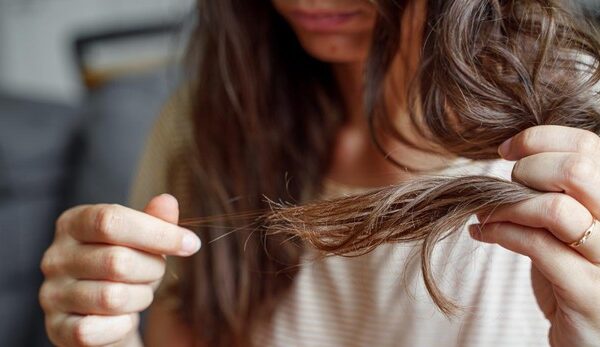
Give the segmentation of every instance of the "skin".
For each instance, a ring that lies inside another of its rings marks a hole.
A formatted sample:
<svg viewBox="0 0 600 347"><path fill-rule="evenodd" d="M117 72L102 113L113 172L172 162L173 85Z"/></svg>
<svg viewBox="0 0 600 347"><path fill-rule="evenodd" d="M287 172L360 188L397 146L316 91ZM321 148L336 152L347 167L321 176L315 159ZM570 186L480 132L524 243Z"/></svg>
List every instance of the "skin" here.
<svg viewBox="0 0 600 347"><path fill-rule="evenodd" d="M567 244L579 240L594 218L600 218L600 191L594 188L600 184L600 163L597 158L600 151L600 138L592 132L560 126L536 126L528 129L507 140L499 149L499 153L504 159L517 161L512 173L512 179L535 189L546 192L540 196L510 207L499 209L485 220L486 224L471 226L471 233L474 238L483 242L496 244L530 258L532 262L532 284L538 304L551 324L549 338L552 346L597 346L600 339L600 264L600 227L596 227L595 233L582 245L574 249Z"/></svg>
<svg viewBox="0 0 600 347"><path fill-rule="evenodd" d="M481 225L471 226L472 237L483 242L494 243L532 259L532 283L539 305L552 324L550 339L553 346L591 346L600 340L600 307L596 304L600 299L600 229L583 245L574 250L566 244L579 239L592 222L592 216L600 217L600 193L593 188L600 185L600 162L596 159L600 149L600 138L589 132L564 127L538 126L518 134L498 150L504 159L517 161L512 179L547 193L525 202L498 210ZM191 231L176 226L179 214L176 200L167 194L153 198L142 212L116 205L79 206L65 212L58 220L55 240L44 256L41 267L46 279L40 291L40 301L45 312L48 335L54 344L61 346L141 346L141 340L137 333L138 313L152 304L153 294L165 272L165 256L188 256L198 250L200 244ZM375 19L375 8L367 0L273 0L274 6L290 23L306 51L316 58L332 64L345 102L349 120L339 133L328 178L336 181L357 186L380 186L411 178L408 174L389 163L372 145L362 109L362 75ZM146 340L148 346L192 346L191 330L163 304L155 303L150 310ZM418 61L419 34L404 38L393 73L388 102L396 112L395 120L399 125L406 124L402 95L406 87L403 82L413 71ZM352 23L334 32L315 32L291 20L292 12L296 9L338 11L358 10L362 12ZM385 142L386 148L398 158L408 158L412 166L424 169L442 165L446 157L430 155L396 143ZM420 31L425 15L425 0L410 5L402 25L405 32ZM192 237L187 251L182 245L185 235Z"/></svg>
<svg viewBox="0 0 600 347"><path fill-rule="evenodd" d="M142 212L117 205L95 205L79 206L64 212L57 221L55 239L43 258L41 267L46 279L41 287L39 299L46 316L46 327L50 340L58 346L142 346L137 331L139 313L151 305L154 291L158 286L165 272L165 255L188 256L200 249L200 241L194 233L177 226L179 211L176 199L168 194L154 197Z"/></svg>

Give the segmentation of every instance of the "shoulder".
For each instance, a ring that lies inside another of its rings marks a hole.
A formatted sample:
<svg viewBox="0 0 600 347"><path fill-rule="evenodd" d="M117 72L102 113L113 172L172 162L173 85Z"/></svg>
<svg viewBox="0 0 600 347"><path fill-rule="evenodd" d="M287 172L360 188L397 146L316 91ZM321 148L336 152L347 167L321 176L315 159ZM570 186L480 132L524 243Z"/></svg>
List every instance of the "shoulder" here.
<svg viewBox="0 0 600 347"><path fill-rule="evenodd" d="M191 116L191 108L190 95L189 90L185 89L179 91L171 96L167 103L163 107L162 111L156 121L153 129L146 144L150 147L156 147L152 149L162 148L163 152L169 150L173 151L181 147L185 146L187 142L191 140L193 133L193 124Z"/></svg>
<svg viewBox="0 0 600 347"><path fill-rule="evenodd" d="M138 163L136 175L130 191L130 206L137 209L141 209L151 197L163 193L171 193L168 185L169 167L184 154L193 141L193 124L191 116L191 109L190 94L185 88L171 96L163 108L146 140L145 149Z"/></svg>

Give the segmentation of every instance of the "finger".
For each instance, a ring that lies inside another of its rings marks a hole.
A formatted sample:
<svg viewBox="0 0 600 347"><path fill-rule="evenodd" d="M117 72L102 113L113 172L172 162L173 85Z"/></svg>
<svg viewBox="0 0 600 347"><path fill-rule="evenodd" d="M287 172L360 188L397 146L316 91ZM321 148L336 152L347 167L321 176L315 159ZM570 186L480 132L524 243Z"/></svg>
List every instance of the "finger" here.
<svg viewBox="0 0 600 347"><path fill-rule="evenodd" d="M178 202L176 198L171 195L167 194L162 194L150 200L150 201L145 208L144 212L172 224L177 224L179 219L179 211Z"/></svg>
<svg viewBox="0 0 600 347"><path fill-rule="evenodd" d="M592 161L590 157L572 153L543 153L529 156L517 161L512 172L512 177L513 181L519 182L537 190L555 192L563 192L573 197L582 204L595 216L600 216L600 189L595 188L600 186L600 165Z"/></svg>
<svg viewBox="0 0 600 347"><path fill-rule="evenodd" d="M155 217L163 220L169 223L178 224L179 218L179 205L177 199L171 195L167 194L163 194L152 198L144 209L144 212ZM162 257L166 260L166 255Z"/></svg>
<svg viewBox="0 0 600 347"><path fill-rule="evenodd" d="M478 216L481 223L509 222L534 228L544 228L551 232L555 237L566 244L570 244L580 239L587 228L591 225L593 218L589 211L580 203L569 195L557 193L546 193L514 205L500 207L491 214ZM590 238L588 242L575 249L591 262L600 264L600 241Z"/></svg>
<svg viewBox="0 0 600 347"><path fill-rule="evenodd" d="M504 159L511 160L517 160L530 155L545 152L577 152L586 155L592 155L596 156L600 151L600 138L592 132L580 129L570 127L551 125L543 125L528 128L509 139L499 146L498 152Z"/></svg>
<svg viewBox="0 0 600 347"><path fill-rule="evenodd" d="M200 240L193 232L144 213L118 205L95 205L91 206L82 206L65 212L59 219L57 223L57 229L65 229L77 240L86 243L104 243L135 248L142 251L157 254L188 256L196 252L200 246Z"/></svg>
<svg viewBox="0 0 600 347"><path fill-rule="evenodd" d="M148 253L125 247L87 244L76 244L60 252L53 250L48 251L42 262L42 271L46 274L62 272L72 278L83 280L104 280L134 284L144 284L153 282L161 279L165 271L165 259L161 256Z"/></svg>
<svg viewBox="0 0 600 347"><path fill-rule="evenodd" d="M149 307L153 299L153 289L147 285L136 285L126 284L104 281L75 281L65 286L58 286L45 289L51 292L47 295L56 299L54 306L60 311L73 314L92 315L120 315L140 312Z"/></svg>
<svg viewBox="0 0 600 347"><path fill-rule="evenodd" d="M472 237L483 242L497 244L509 250L529 257L537 268L549 281L555 285L555 290L560 291L559 295L567 300L566 304L579 312L593 315L597 309L588 303L600 301L600 294L597 290L595 278L599 275L599 269L544 229L527 227L509 223L492 223L483 226L476 224L469 227Z"/></svg>
<svg viewBox="0 0 600 347"><path fill-rule="evenodd" d="M105 346L122 341L137 326L132 315L110 316L85 316L69 315L61 313L57 313L49 316L46 320L46 328L50 339L53 344L59 346Z"/></svg>

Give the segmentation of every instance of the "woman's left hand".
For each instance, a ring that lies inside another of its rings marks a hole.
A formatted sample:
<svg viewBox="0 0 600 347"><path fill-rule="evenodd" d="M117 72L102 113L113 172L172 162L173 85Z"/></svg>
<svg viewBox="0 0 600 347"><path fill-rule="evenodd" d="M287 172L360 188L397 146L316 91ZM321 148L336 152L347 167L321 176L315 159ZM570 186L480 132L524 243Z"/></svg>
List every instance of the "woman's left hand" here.
<svg viewBox="0 0 600 347"><path fill-rule="evenodd" d="M593 225L592 232L583 244L574 247L573 243L581 240L596 218L600 220L600 137L590 131L560 126L536 126L521 132L501 145L498 152L504 159L517 161L512 173L512 179L537 190L547 192L539 196L515 205L498 209L489 216L480 216L481 225L471 226L471 233L476 240L495 244L529 257L532 261L532 283L538 304L551 324L549 335L551 345L555 347L580 346L600 346L600 223Z"/></svg>

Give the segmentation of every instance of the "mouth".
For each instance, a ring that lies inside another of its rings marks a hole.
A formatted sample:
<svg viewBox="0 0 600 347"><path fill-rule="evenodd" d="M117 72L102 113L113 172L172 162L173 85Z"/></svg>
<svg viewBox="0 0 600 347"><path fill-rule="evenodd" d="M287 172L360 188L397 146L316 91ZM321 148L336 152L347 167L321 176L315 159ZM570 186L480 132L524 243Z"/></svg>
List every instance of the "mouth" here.
<svg viewBox="0 0 600 347"><path fill-rule="evenodd" d="M292 20L296 22L299 25L310 31L335 31L341 29L356 18L360 16L361 12L357 10L353 11L347 11L343 12L339 11L300 10L296 10L291 13Z"/></svg>

